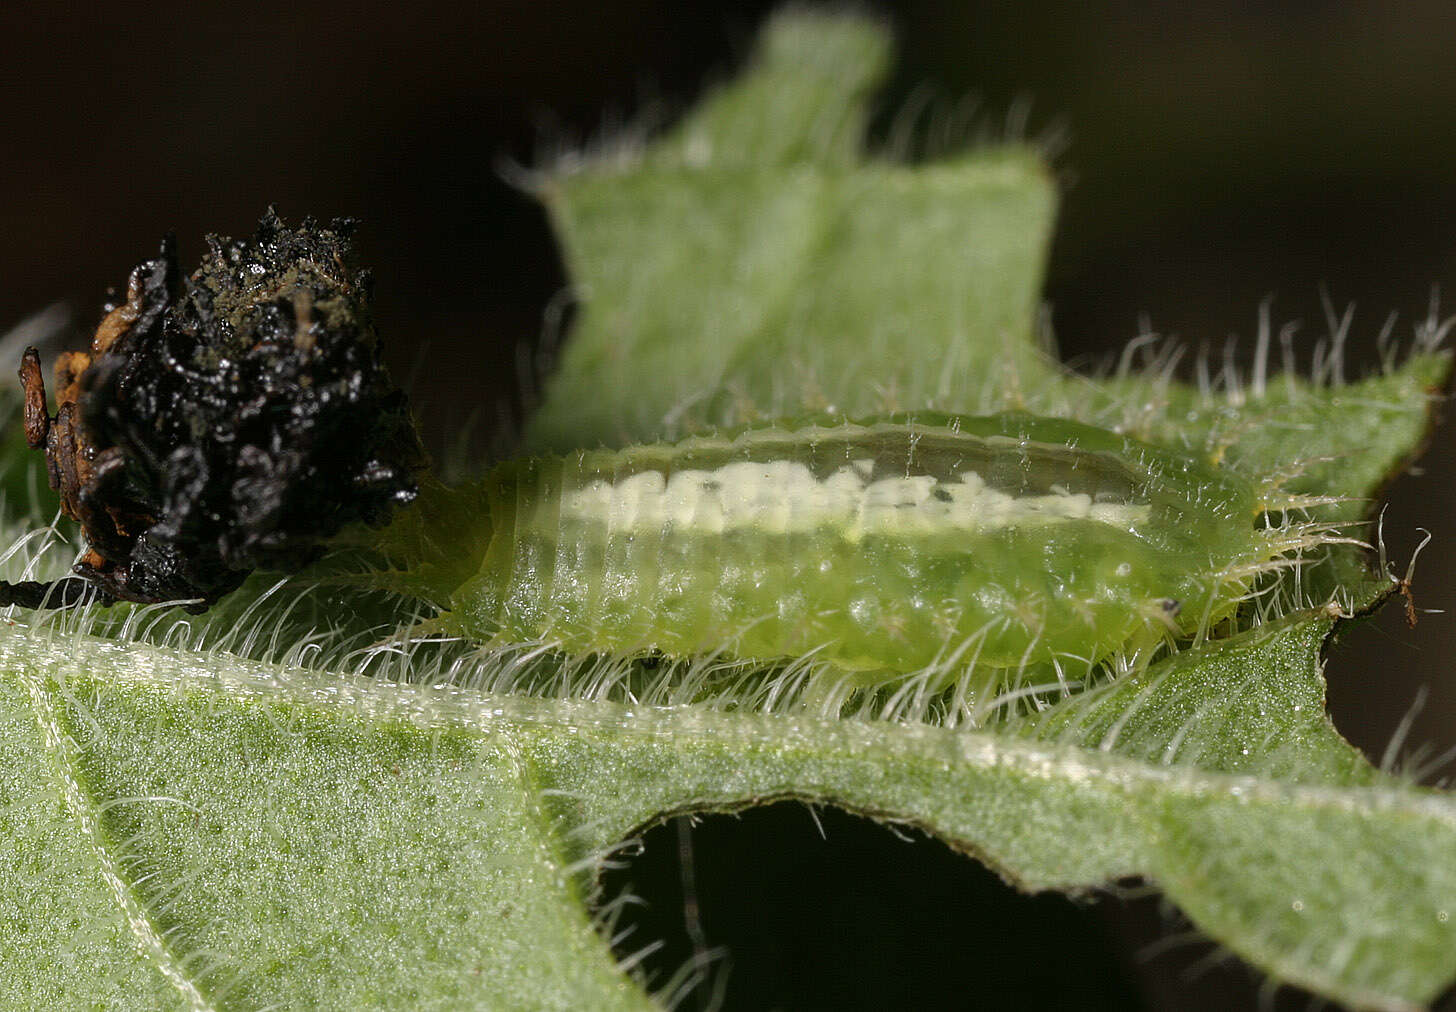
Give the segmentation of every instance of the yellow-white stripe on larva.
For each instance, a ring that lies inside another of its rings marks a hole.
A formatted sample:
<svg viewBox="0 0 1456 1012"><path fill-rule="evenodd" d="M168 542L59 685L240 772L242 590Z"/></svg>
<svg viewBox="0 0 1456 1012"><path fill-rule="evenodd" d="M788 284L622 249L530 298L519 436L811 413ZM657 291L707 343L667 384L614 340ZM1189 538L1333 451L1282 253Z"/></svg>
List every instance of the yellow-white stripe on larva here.
<svg viewBox="0 0 1456 1012"><path fill-rule="evenodd" d="M564 495L561 515L575 520L600 523L617 532L670 525L679 530L713 534L750 528L773 534L801 533L826 528L837 530L847 541L856 542L869 533L904 535L958 531L985 531L1087 520L1130 531L1149 520L1151 504L1093 500L1090 495L1055 486L1050 494L1017 496L989 486L976 471L962 472L954 482L939 481L931 474L873 479L873 460L857 460L820 480L804 463L786 460L755 462L733 462L712 470L641 471L615 482L600 478Z"/></svg>

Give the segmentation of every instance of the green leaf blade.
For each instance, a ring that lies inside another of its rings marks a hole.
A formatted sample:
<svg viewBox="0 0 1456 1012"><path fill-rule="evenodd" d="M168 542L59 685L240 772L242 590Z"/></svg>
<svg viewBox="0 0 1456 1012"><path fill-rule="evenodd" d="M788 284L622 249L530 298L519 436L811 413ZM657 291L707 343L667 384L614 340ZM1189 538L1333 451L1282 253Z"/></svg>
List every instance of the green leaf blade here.
<svg viewBox="0 0 1456 1012"><path fill-rule="evenodd" d="M131 947L173 974L183 1004L198 1007L386 1007L645 1008L641 994L615 971L604 942L592 930L583 902L509 736L377 721L365 706L321 707L286 689L256 666L215 655L203 676L186 656L144 645L122 648L92 639L63 647L11 630L3 647L7 685L29 681L69 742L60 774L72 781L98 826L91 838L96 857L114 869L137 904ZM83 934L118 920L114 900L83 908L31 912L32 928L14 950L22 964L52 959L70 921L80 920ZM125 986L123 974L110 981L105 966L76 966L70 980L47 977L70 1001L98 985ZM320 700L330 696L329 680L304 675L304 681Z"/></svg>

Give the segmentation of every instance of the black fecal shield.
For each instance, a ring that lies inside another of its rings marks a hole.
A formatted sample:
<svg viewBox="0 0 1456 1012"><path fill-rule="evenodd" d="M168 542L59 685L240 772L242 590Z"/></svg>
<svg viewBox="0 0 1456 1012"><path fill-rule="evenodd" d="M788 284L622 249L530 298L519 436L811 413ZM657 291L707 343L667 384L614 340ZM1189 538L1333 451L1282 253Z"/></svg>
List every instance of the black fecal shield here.
<svg viewBox="0 0 1456 1012"><path fill-rule="evenodd" d="M370 310L370 278L351 266L350 220L288 228L270 208L251 240L208 238L209 251L192 275L178 282L170 243L147 276L160 285L147 314L94 363L82 382L81 413L96 450L119 446L127 458L129 495L145 504L154 522L138 536L128 578L141 596L216 598L229 591L253 568L294 570L318 555L323 541L351 522L384 523L393 507L413 500L424 458L403 393L393 385L382 365Z"/></svg>

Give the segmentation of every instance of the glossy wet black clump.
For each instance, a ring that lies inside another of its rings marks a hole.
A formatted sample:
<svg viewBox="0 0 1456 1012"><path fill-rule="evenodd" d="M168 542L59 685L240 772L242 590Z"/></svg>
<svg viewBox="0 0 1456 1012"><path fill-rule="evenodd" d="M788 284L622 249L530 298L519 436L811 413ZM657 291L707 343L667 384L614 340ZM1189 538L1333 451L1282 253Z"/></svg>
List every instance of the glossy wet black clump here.
<svg viewBox="0 0 1456 1012"><path fill-rule="evenodd" d="M80 522L91 549L75 569L107 600L149 602L194 599L197 611L234 589L254 569L296 570L320 554L324 541L350 522L384 523L393 507L413 500L424 458L405 400L383 369L370 312L370 277L350 264L351 220L287 228L270 208L251 240L209 239L209 251L191 277L179 278L172 243L164 242L160 256L135 268L124 301L110 308L88 353L73 353L57 362L58 414L45 417L38 361L31 351L21 372L27 388L27 437L47 454L52 486L60 491L64 510ZM71 588L48 588L52 604L67 604L86 596ZM17 585L9 597L24 605L39 592Z"/></svg>

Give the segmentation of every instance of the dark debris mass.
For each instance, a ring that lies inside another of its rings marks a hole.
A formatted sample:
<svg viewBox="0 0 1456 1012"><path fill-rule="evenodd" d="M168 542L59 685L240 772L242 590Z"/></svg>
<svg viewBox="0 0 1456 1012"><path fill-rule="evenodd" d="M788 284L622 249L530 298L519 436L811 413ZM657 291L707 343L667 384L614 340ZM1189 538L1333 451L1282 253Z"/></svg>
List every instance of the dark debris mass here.
<svg viewBox="0 0 1456 1012"><path fill-rule="evenodd" d="M68 514L80 522L90 548L76 569L102 601L191 601L198 612L235 588L255 568L292 571L317 558L325 540L353 521L382 525L394 507L413 500L424 457L405 399L383 369L370 312L371 278L351 265L350 219L288 228L270 208L250 240L209 237L207 255L190 277L179 278L173 242L164 240L159 256L134 268L124 297L107 309L89 351L65 354L56 361L57 415L47 416L38 356L30 349L20 371L26 390L26 434L31 446L46 452L51 482ZM70 584L11 584L8 599L20 604L63 606L86 598Z"/></svg>

